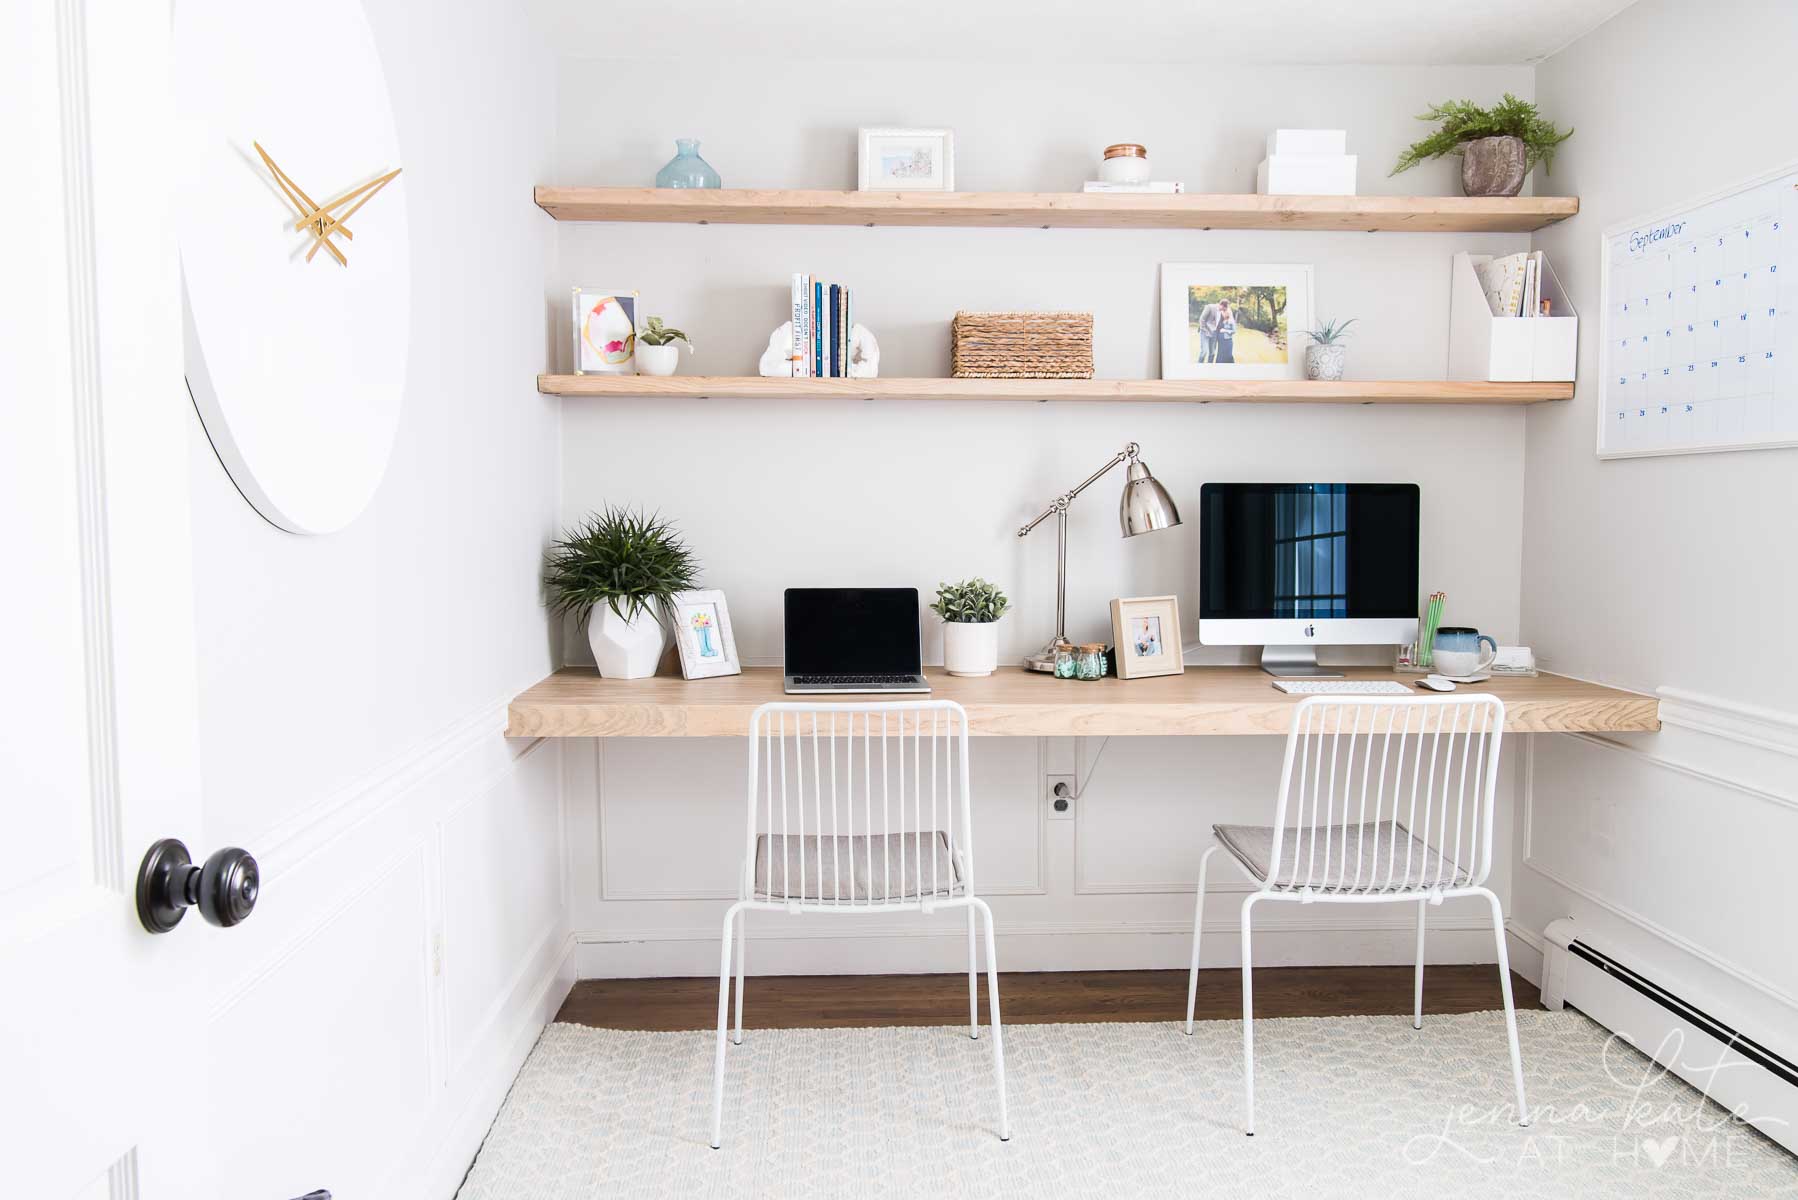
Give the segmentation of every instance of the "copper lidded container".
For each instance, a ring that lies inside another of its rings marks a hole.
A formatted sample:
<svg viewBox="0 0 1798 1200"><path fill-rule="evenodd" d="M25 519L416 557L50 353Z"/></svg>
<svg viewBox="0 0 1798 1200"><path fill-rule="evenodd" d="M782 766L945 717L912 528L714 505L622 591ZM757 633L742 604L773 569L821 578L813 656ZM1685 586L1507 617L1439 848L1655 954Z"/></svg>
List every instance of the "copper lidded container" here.
<svg viewBox="0 0 1798 1200"><path fill-rule="evenodd" d="M1107 146L1104 151L1100 171L1100 178L1103 182L1122 184L1136 184L1149 182L1151 175L1151 169L1145 146L1133 143L1120 143Z"/></svg>

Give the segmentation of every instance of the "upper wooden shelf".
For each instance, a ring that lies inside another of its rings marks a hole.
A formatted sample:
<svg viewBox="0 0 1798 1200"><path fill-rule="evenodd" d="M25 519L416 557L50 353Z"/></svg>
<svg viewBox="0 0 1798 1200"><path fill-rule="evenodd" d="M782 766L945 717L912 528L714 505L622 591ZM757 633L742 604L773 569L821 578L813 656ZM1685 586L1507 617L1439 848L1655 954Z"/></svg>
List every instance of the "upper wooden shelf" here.
<svg viewBox="0 0 1798 1200"><path fill-rule="evenodd" d="M1184 735L1284 735L1300 697L1279 692L1257 667L1190 667L1180 675L1136 680L1068 681L1007 666L985 678L959 678L926 667L934 698L956 700L967 710L971 734L1022 736ZM752 711L762 703L784 700L780 670L751 667L736 676L693 681L664 676L637 680L602 679L590 668L563 669L511 700L506 735L510 737L677 737L746 736ZM1547 674L1529 678L1497 678L1463 691L1496 694L1506 705L1506 733L1645 732L1661 728L1657 698ZM1393 673L1371 668L1345 668L1350 678L1391 679ZM807 697L824 703L833 697Z"/></svg>
<svg viewBox="0 0 1798 1200"><path fill-rule="evenodd" d="M1171 195L1003 192L948 193L859 191L578 187L536 187L535 202L557 220L680 223L977 227L1247 229L1440 232L1531 232L1578 213L1577 197L1264 196L1249 194L1193 194Z"/></svg>
<svg viewBox="0 0 1798 1200"><path fill-rule="evenodd" d="M1420 380L1319 382L1306 380L1242 381L901 378L855 379L544 374L537 378L540 393L592 397L658 397L772 399L812 398L914 400L1113 401L1181 402L1514 405L1572 398L1572 382L1519 383Z"/></svg>

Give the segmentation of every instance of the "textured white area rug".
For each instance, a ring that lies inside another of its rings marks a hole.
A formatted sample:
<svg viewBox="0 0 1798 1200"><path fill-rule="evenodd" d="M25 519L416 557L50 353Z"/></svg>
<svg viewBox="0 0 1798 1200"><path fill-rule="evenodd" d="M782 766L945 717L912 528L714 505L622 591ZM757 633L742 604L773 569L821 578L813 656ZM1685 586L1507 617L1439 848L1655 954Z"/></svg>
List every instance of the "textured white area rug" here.
<svg viewBox="0 0 1798 1200"><path fill-rule="evenodd" d="M1501 1014L1428 1017L1420 1032L1405 1017L1272 1019L1257 1022L1257 1136L1241 1134L1240 1023L1202 1021L1191 1039L1175 1023L1011 1026L1005 1030L1013 1139L998 1142L989 1042L952 1027L747 1032L728 1060L724 1149L709 1149L712 1033L633 1033L551 1024L525 1065L460 1193L460 1200L643 1197L1267 1197L1798 1197L1798 1160L1577 1013L1519 1012L1533 1127L1515 1126Z"/></svg>

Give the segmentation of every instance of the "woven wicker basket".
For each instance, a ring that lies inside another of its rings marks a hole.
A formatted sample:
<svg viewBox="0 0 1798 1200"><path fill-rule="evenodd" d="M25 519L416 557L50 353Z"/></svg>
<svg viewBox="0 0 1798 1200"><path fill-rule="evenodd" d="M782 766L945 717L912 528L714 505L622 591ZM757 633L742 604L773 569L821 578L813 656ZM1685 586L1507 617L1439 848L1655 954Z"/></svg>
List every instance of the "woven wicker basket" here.
<svg viewBox="0 0 1798 1200"><path fill-rule="evenodd" d="M952 325L952 372L956 378L1058 378L1091 379L1094 374L1092 347L1093 314L1068 312L1030 313L957 312Z"/></svg>

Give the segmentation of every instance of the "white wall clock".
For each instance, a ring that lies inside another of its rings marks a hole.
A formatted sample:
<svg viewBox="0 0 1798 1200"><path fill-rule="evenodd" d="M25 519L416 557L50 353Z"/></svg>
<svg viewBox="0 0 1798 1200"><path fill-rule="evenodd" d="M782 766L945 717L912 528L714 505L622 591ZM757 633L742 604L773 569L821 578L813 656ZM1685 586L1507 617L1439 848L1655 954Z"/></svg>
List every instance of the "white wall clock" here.
<svg viewBox="0 0 1798 1200"><path fill-rule="evenodd" d="M177 0L174 25L175 73L181 127L178 203L188 386L206 432L235 485L265 519L290 532L316 534L342 529L367 508L386 470L403 402L410 330L410 263L405 190L393 115L373 36L358 0L311 0L302 16L259 0Z"/></svg>

